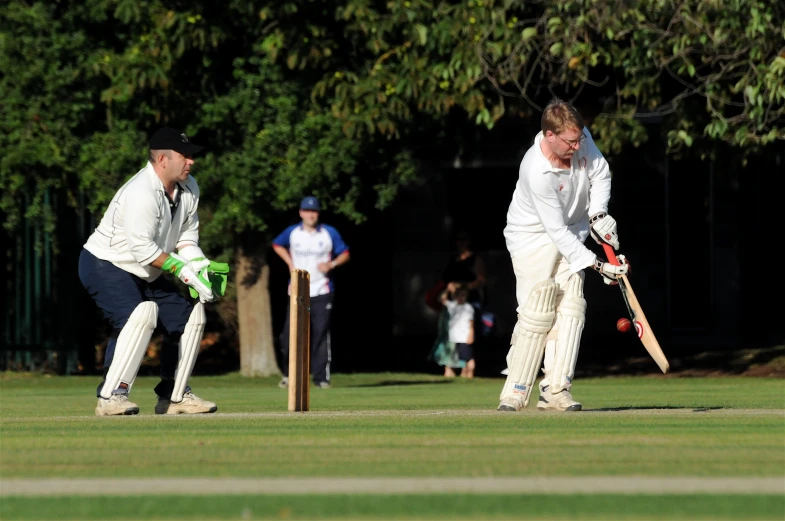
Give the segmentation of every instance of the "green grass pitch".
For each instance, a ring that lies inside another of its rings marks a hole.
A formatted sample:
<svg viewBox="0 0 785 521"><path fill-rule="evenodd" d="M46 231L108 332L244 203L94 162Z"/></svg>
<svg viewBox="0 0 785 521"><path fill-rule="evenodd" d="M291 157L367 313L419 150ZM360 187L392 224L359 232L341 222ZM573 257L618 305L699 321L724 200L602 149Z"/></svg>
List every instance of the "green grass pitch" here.
<svg viewBox="0 0 785 521"><path fill-rule="evenodd" d="M138 417L94 417L96 378L0 374L0 519L210 519L784 519L785 515L785 380L742 377L708 378L645 377L583 379L575 383L572 394L585 405L581 413L542 413L531 407L520 413L495 412L502 378L463 380L411 374L334 375L333 389L312 389L311 413L288 413L286 391L278 388L276 378L248 379L234 375L192 378L194 392L219 404L218 414L202 416L155 416L154 378L138 378L130 397L142 408ZM272 479L292 486L279 492L231 490L231 484ZM685 477L709 488L688 493L668 484ZM489 480L509 480L501 492L471 488ZM550 480L546 488L526 490L525 485L539 478ZM457 478L471 490L456 491L446 485ZM616 490L607 483L625 483L630 487ZM762 490L750 489L750 483L765 484ZM581 490L570 493L570 483L577 483ZM341 483L358 483L362 491ZM727 485L712 489L718 479ZM521 482L521 491L509 488Z"/></svg>

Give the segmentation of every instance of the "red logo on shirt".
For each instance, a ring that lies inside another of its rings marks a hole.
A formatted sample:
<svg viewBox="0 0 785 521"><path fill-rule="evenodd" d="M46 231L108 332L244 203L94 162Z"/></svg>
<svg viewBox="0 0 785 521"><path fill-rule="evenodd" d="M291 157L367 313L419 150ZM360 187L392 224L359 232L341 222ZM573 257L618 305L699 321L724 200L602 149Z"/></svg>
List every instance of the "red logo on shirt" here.
<svg viewBox="0 0 785 521"><path fill-rule="evenodd" d="M560 182L558 186L558 191L562 191L564 187L564 183L562 182Z"/></svg>

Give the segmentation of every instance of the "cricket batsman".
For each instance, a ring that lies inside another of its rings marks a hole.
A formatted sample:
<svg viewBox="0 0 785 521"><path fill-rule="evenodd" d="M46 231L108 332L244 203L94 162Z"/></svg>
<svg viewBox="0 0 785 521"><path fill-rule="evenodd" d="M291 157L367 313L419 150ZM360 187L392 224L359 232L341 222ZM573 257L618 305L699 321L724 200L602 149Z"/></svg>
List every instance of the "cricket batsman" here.
<svg viewBox="0 0 785 521"><path fill-rule="evenodd" d="M544 376L539 385L538 410L581 411L582 405L571 396L572 382L586 316L586 303L583 290L585 268L589 267L599 272L606 284L614 284L629 269L623 256L618 256L621 266L602 261L583 244L589 234L600 244L607 243L617 251L619 246L616 222L607 212L611 186L611 175L607 162L596 146L578 111L569 103L554 98L543 111L541 129L520 164L519 175L508 211L504 234L516 278L517 320L507 357L508 375L500 396L499 411L519 411L525 408L529 400L534 382L542 363Z"/></svg>
<svg viewBox="0 0 785 521"><path fill-rule="evenodd" d="M105 352L104 378L97 388L98 403L95 410L96 416L131 415L139 413L139 407L129 400L129 395L153 332L158 325L165 332L161 352L161 380L154 390L158 398L155 414L180 414L211 413L217 410L216 404L195 395L188 384L199 350L206 322L204 305L223 295L229 268L227 264L209 261L199 246L199 186L190 173L196 155L204 148L190 142L185 134L171 128L161 128L150 137L148 163L117 191L105 212L99 225L84 245L79 258L78 271L81 282L114 329ZM195 303L188 301L169 278L160 276L166 271L188 286Z"/></svg>

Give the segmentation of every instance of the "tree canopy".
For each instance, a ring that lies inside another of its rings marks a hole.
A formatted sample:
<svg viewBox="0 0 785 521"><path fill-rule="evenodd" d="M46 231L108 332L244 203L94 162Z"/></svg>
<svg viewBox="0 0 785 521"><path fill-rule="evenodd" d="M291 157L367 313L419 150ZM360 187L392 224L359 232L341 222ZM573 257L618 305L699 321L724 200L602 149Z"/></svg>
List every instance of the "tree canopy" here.
<svg viewBox="0 0 785 521"><path fill-rule="evenodd" d="M205 199L214 217L210 224L215 239L248 228L264 229L269 213L292 207L305 189L324 197L333 209L359 222L367 211L358 209L358 198L373 196L379 209L389 204L399 184L413 178L416 162L412 141L425 124L437 128L448 113L459 111L470 123L492 127L501 117L534 116L553 94L574 101L589 113L600 142L611 154L647 139L642 125L656 117L673 149L724 142L750 150L785 137L785 7L775 2L744 0L607 2L598 0L518 2L499 0L377 2L369 0L264 2L235 0L225 3L116 0L37 2L10 0L0 10L0 87L3 93L0 176L4 188L0 202L9 229L20 223L23 199L27 197L26 218L48 218L40 196L47 187L73 194L80 188L99 194L91 199L92 210L100 209L116 184L139 168L146 134L155 126L169 124L210 140L211 154L203 166L205 182L215 190Z"/></svg>
<svg viewBox="0 0 785 521"><path fill-rule="evenodd" d="M0 204L6 231L14 232L24 220L50 232L55 228L54 199L76 208L83 193L89 210L99 215L119 185L144 165L147 135L162 124L179 128L210 148L193 170L202 189L201 208L203 247L211 255L244 257L238 262L258 286L265 276L254 267L259 248L305 193L317 195L328 209L356 223L391 205L400 187L416 178L427 155L455 135L452 126L492 128L502 120L539 119L539 111L555 95L575 103L588 119L600 148L610 157L661 132L670 153L704 156L730 144L743 158L785 138L785 3L759 0L642 0L635 2L596 0L466 0L459 2L420 0L306 0L213 2L209 0L9 0L0 5Z"/></svg>

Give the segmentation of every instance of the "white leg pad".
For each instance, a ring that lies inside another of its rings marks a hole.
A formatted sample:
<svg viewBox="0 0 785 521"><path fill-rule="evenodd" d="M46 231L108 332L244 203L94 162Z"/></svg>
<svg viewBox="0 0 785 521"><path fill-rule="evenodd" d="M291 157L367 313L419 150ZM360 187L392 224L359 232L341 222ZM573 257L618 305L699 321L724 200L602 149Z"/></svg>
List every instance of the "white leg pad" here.
<svg viewBox="0 0 785 521"><path fill-rule="evenodd" d="M198 355L206 323L206 316L202 302L197 302L194 307L180 339L179 348L179 358L177 367L175 373L174 387L171 398L171 402L178 402L182 401L184 392L187 386L187 383L195 364L196 359Z"/></svg>
<svg viewBox="0 0 785 521"><path fill-rule="evenodd" d="M554 394L570 389L580 345L581 337L585 322L587 304L583 296L583 278L581 273L575 273L568 279L562 300L559 307L557 320L558 336L556 343L552 370L548 376L550 385L550 392Z"/></svg>
<svg viewBox="0 0 785 521"><path fill-rule="evenodd" d="M509 371L508 376L500 396L500 400L514 399L522 409L528 402L532 385L541 365L547 335L553 324L555 316L555 301L559 286L551 278L534 286L528 297L524 308L519 317L512 340L513 344L507 358Z"/></svg>
<svg viewBox="0 0 785 521"><path fill-rule="evenodd" d="M136 307L117 338L114 355L103 386L100 392L100 396L107 399L111 397L112 392L119 387L121 383L127 384L129 393L135 379L153 333L157 324L158 316L158 308L154 302L143 302Z"/></svg>

